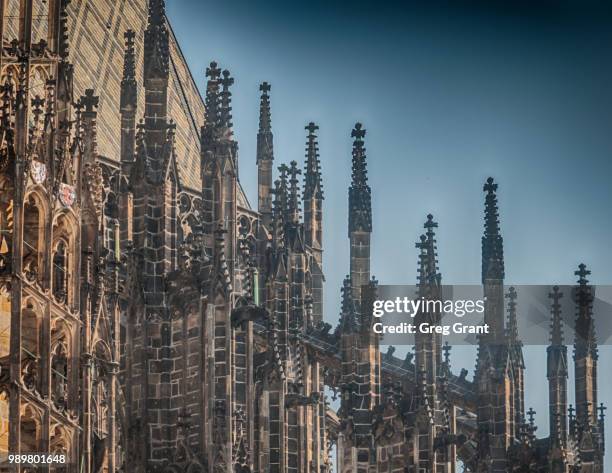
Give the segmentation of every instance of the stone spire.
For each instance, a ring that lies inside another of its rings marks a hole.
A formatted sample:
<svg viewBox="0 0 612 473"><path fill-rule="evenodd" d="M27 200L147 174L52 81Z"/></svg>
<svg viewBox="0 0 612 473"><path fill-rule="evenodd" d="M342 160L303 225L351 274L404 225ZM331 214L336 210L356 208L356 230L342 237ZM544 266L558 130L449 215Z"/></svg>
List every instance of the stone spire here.
<svg viewBox="0 0 612 473"><path fill-rule="evenodd" d="M120 111L121 115L121 161L125 163L134 161L135 145L135 135L137 100L137 84L136 79L134 41L135 37L134 31L130 29L126 31L124 35L125 39L124 61L123 74L121 84ZM123 170L127 174L129 170Z"/></svg>
<svg viewBox="0 0 612 473"><path fill-rule="evenodd" d="M562 314L560 301L563 295L558 286L554 286L549 294L551 301L551 342L547 350L547 374L549 390L549 427L551 438L551 446L561 447L566 445L567 437L567 379L568 375L567 356L567 348L564 343Z"/></svg>
<svg viewBox="0 0 612 473"><path fill-rule="evenodd" d="M574 350L576 414L577 421L583 430L597 424L597 418L595 410L597 404L597 369L598 351L594 328L593 313L594 287L590 286L587 278L591 273L584 264L580 264L575 274L579 278L575 288L576 310Z"/></svg>
<svg viewBox="0 0 612 473"><path fill-rule="evenodd" d="M513 375L512 379L514 408L514 423L513 425L515 438L517 437L520 427L524 420L525 411L524 398L524 373L525 365L522 347L523 345L519 337L517 314L517 293L514 287L510 287L505 296L508 301L507 310L507 321L506 334Z"/></svg>
<svg viewBox="0 0 612 473"><path fill-rule="evenodd" d="M427 282L430 284L440 284L441 276L438 271L437 248L437 243L435 237L435 231L434 229L438 227L438 223L433 220L433 215L428 213L426 222L424 224L425 232L427 275Z"/></svg>
<svg viewBox="0 0 612 473"><path fill-rule="evenodd" d="M258 169L258 209L265 227L269 227L271 221L272 203L271 195L272 185L272 176L274 156L273 151L273 136L271 128L271 123L270 100L269 94L271 87L269 83L263 82L259 87L261 94L259 122L259 128L257 136L257 152L256 161Z"/></svg>
<svg viewBox="0 0 612 473"><path fill-rule="evenodd" d="M366 156L363 137L364 139L366 132L361 123L356 123L350 135L354 138L352 156L352 181L349 190L349 233L356 231L372 232L371 207L371 190L368 184Z"/></svg>
<svg viewBox="0 0 612 473"><path fill-rule="evenodd" d="M317 137L316 133L319 128L314 122L310 122L305 128L308 132L306 147L306 157L304 179L304 200L316 198L323 200L323 189Z"/></svg>
<svg viewBox="0 0 612 473"><path fill-rule="evenodd" d="M575 356L583 356L590 355L597 359L598 350L594 327L593 314L593 307L594 291L593 287L589 285L589 281L585 278L590 275L591 271L586 269L586 265L580 263L579 268L574 274L579 277L576 289L577 313L575 332Z"/></svg>
<svg viewBox="0 0 612 473"><path fill-rule="evenodd" d="M504 312L504 290L503 286L504 274L503 241L499 226L499 216L496 191L498 186L490 176L484 185L483 189L486 194L485 201L484 232L482 239L482 282L484 286L485 304L485 321L490 327L489 333L481 337L483 343L488 344L494 342L498 345L505 345Z"/></svg>
<svg viewBox="0 0 612 473"><path fill-rule="evenodd" d="M490 176L482 189L486 192L485 203L484 234L482 238L482 279L484 284L486 279L497 280L504 280L503 240L500 233L499 222L499 216L496 191L498 186Z"/></svg>
<svg viewBox="0 0 612 473"><path fill-rule="evenodd" d="M436 382L442 362L442 340L440 334L426 334L419 331L415 334L415 365L418 382L422 384L424 397L420 400L427 401L432 408L436 406ZM438 225L433 219L433 215L429 214L425 223L426 234L421 235L415 246L419 250L418 261L418 274L417 278L418 296L430 300L439 300L439 286L441 278L437 270L436 245L434 228ZM438 324L441 319L441 312L433 310L422 310L416 315L414 320L416 324L426 323L431 325Z"/></svg>
<svg viewBox="0 0 612 473"><path fill-rule="evenodd" d="M361 307L361 293L362 287L369 283L370 275L370 244L372 227L371 212L371 191L367 181L367 170L365 150L363 138L366 132L361 123L356 123L351 135L354 139L352 154L352 181L349 190L349 220L348 225L350 244L350 272L356 306Z"/></svg>
<svg viewBox="0 0 612 473"><path fill-rule="evenodd" d="M134 48L135 32L129 28L124 34L125 41L124 58L123 72L121 84L121 95L120 104L121 110L128 108L136 108L137 92L136 88L137 86L136 79L135 50Z"/></svg>
<svg viewBox="0 0 612 473"><path fill-rule="evenodd" d="M305 243L316 251L315 255L320 266L322 263L321 251L323 246L322 235L322 213L323 189L316 132L319 127L311 121L305 128L308 132L306 147L306 157L304 175L304 190L303 194L304 216Z"/></svg>

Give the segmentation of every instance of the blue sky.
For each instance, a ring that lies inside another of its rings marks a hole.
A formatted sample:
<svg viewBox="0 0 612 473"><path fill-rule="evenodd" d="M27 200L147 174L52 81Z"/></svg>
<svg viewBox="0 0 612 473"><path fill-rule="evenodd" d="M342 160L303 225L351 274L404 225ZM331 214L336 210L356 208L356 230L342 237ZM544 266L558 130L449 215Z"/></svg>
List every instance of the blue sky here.
<svg viewBox="0 0 612 473"><path fill-rule="evenodd" d="M351 157L350 130L356 121L363 121L373 199L373 227L372 270L382 284L411 284L415 281L417 256L414 246L429 211L439 223L438 240L440 266L446 285L480 282L480 241L483 218L483 182L490 174L498 181L502 232L505 245L507 282L515 284L572 284L577 265L584 261L592 271L593 283L611 284L612 186L612 16L604 2L386 1L374 2L312 0L308 2L167 0L168 13L183 50L202 91L205 66L213 59L233 74L233 123L239 144L240 178L252 204L257 204L255 155L260 81L270 81L276 163L304 160L305 126L311 120L320 125L319 141L326 199L324 226L326 289L325 303L326 319L335 324L338 318L340 285L348 269L347 202ZM539 434L547 433L546 396L541 392L545 371L545 347L527 347L527 403L538 411ZM472 352L457 349L453 366L474 369ZM600 394L604 403L612 406L612 389L600 370ZM601 347L601 366L612 361L612 349Z"/></svg>

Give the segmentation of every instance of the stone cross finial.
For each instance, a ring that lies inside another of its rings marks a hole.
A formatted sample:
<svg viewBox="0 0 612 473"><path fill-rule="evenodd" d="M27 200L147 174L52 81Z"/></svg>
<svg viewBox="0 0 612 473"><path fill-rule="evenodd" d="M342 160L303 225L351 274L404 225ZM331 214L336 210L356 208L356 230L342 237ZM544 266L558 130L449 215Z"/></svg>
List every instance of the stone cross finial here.
<svg viewBox="0 0 612 473"><path fill-rule="evenodd" d="M318 131L319 127L313 122L309 122L309 123L305 128L309 133L310 134L314 134L317 129Z"/></svg>
<svg viewBox="0 0 612 473"><path fill-rule="evenodd" d="M484 192L492 193L496 191L498 186L495 182L494 184L494 179L491 177L489 177L486 182L486 183L483 188Z"/></svg>
<svg viewBox="0 0 612 473"><path fill-rule="evenodd" d="M434 221L433 220L433 216L432 214L428 214L427 216L427 220L424 225L424 228L429 229L436 228L438 227L438 223Z"/></svg>
<svg viewBox="0 0 612 473"><path fill-rule="evenodd" d="M226 89L230 87L230 86L234 84L234 78L231 77L230 74L229 70L225 69L222 73L223 78L220 81L221 85Z"/></svg>
<svg viewBox="0 0 612 473"><path fill-rule="evenodd" d="M85 113L90 113L94 112L94 108L97 108L99 104L99 96L94 96L94 89L85 89L85 95L81 97L81 102L85 108Z"/></svg>
<svg viewBox="0 0 612 473"><path fill-rule="evenodd" d="M35 110L40 109L44 106L45 100L38 95L37 95L32 99L31 100L31 104L32 106Z"/></svg>
<svg viewBox="0 0 612 473"><path fill-rule="evenodd" d="M206 77L208 77L211 81L215 81L219 78L221 73L221 69L220 69L215 61L212 61L209 66L209 67L206 68Z"/></svg>
<svg viewBox="0 0 612 473"><path fill-rule="evenodd" d="M351 137L355 138L356 140L360 140L364 138L366 133L366 130L362 128L362 124L358 122L357 122L354 127L354 128L351 133Z"/></svg>
<svg viewBox="0 0 612 473"><path fill-rule="evenodd" d="M264 83L260 84L259 89L263 94L267 94L271 89L271 85L267 82L262 82Z"/></svg>
<svg viewBox="0 0 612 473"><path fill-rule="evenodd" d="M135 32L136 31L129 29L125 31L124 36L126 44L128 47L133 45L135 37Z"/></svg>
<svg viewBox="0 0 612 473"><path fill-rule="evenodd" d="M580 278L578 282L581 284L585 284L589 282L588 281L585 277L591 274L591 271L586 269L587 268L585 264L581 263L578 270L573 273Z"/></svg>
<svg viewBox="0 0 612 473"><path fill-rule="evenodd" d="M424 235L420 235L419 240L420 238L420 241L415 243L415 247L418 249L426 249L427 247L427 237Z"/></svg>
<svg viewBox="0 0 612 473"><path fill-rule="evenodd" d="M297 176L301 174L301 170L297 167L297 162L295 161L290 161L290 166L287 170L291 179L290 178L290 182L297 182Z"/></svg>
<svg viewBox="0 0 612 473"><path fill-rule="evenodd" d="M553 307L555 306L554 305L558 304L559 300L563 297L563 293L560 290L558 286L554 286L552 289L553 292L549 293L548 297L553 300Z"/></svg>
<svg viewBox="0 0 612 473"><path fill-rule="evenodd" d="M597 409L599 412L599 418L602 422L604 420L605 416L605 411L607 410L607 406L606 408L603 403L600 403L600 405Z"/></svg>
<svg viewBox="0 0 612 473"><path fill-rule="evenodd" d="M278 168L279 171L281 175L281 180L282 180L286 179L289 168L285 163L282 163Z"/></svg>
<svg viewBox="0 0 612 473"><path fill-rule="evenodd" d="M529 418L529 423L532 428L535 424L535 416L536 412L531 406L527 412L527 414Z"/></svg>

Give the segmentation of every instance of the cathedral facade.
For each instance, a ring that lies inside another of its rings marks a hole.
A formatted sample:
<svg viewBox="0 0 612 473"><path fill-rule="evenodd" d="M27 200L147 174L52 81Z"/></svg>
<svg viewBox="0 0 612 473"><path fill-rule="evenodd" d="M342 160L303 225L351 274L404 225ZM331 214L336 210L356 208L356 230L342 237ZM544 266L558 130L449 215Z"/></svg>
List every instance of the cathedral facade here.
<svg viewBox="0 0 612 473"><path fill-rule="evenodd" d="M551 288L551 341L547 351L551 435L538 439L532 411L524 408L524 360L517 325L516 290L504 288L504 255L497 204L497 184L490 178L485 184L485 223L482 241L482 282L487 300L484 317L492 332L480 339L474 380L451 370L450 349L437 334L416 336L414 353L402 360L382 351L371 327L378 282L370 275L371 191L368 183L364 128L359 122L352 128L352 180L348 190L350 267L341 289L342 307L337 328L323 321L323 185L315 122L305 125L305 163L275 164L269 83L262 82L257 141L258 197L256 210L250 206L238 179L238 146L232 130L232 76L213 61L206 70L207 88L201 98L166 17L164 0L124 0L113 5L101 0L0 0L0 347L0 471L94 473L328 473L453 473L461 467L471 472L603 473L604 407L597 400L597 353L589 272L583 264L576 270L575 409L567 402L568 355L561 322L559 288ZM421 297L440 298L441 282L436 250L436 221L429 214L418 242L417 281ZM8 465L8 454L64 454L67 463ZM440 313L418 313L418 319L435 325ZM340 400L338 411L331 406L330 391Z"/></svg>

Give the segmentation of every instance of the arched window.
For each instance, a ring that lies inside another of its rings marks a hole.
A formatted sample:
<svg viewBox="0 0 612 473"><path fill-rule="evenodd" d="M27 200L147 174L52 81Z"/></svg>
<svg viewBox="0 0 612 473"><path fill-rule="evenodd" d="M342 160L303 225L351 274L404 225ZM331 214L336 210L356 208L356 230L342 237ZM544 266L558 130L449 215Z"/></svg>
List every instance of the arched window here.
<svg viewBox="0 0 612 473"><path fill-rule="evenodd" d="M56 425L56 426L52 428L52 433L50 441L50 451L52 455L62 455L67 456L69 451L70 439L64 428L60 425ZM65 465L62 465L53 467L51 471L54 473L66 473L68 470Z"/></svg>
<svg viewBox="0 0 612 473"><path fill-rule="evenodd" d="M0 359L4 358L9 356L10 352L11 315L11 302L9 289L6 285L0 284Z"/></svg>
<svg viewBox="0 0 612 473"><path fill-rule="evenodd" d="M68 401L68 366L67 349L65 337L62 337L56 344L53 349L51 355L51 395L53 403L57 410L61 412L66 412Z"/></svg>
<svg viewBox="0 0 612 473"><path fill-rule="evenodd" d="M55 300L59 303L66 303L68 299L68 258L68 247L67 243L64 239L60 239L56 244L53 251L53 280L52 289Z"/></svg>
<svg viewBox="0 0 612 473"><path fill-rule="evenodd" d="M109 409L111 408L109 401L109 380L107 368L107 354L105 349L100 345L98 345L94 359L93 387L92 391L93 397L93 414L92 423L94 438L93 447L94 467L94 471L106 471L108 463L108 437L110 425Z"/></svg>
<svg viewBox="0 0 612 473"><path fill-rule="evenodd" d="M0 197L0 274L5 273L10 271L11 263L13 224L13 201ZM0 195L6 196L10 196L10 189L0 181ZM2 158L0 155L0 165L1 167Z"/></svg>
<svg viewBox="0 0 612 473"><path fill-rule="evenodd" d="M42 220L40 210L33 196L29 196L31 197L26 201L24 209L23 235L23 272L26 279L30 282L40 281L41 266L40 261L42 237L41 238L42 228Z"/></svg>
<svg viewBox="0 0 612 473"><path fill-rule="evenodd" d="M24 453L34 453L40 451L39 445L40 443L40 417L31 406L27 405L22 411L20 422L20 451Z"/></svg>
<svg viewBox="0 0 612 473"><path fill-rule="evenodd" d="M0 393L0 453L7 453L9 445L8 443L9 439L9 395L8 390L2 390Z"/></svg>
<svg viewBox="0 0 612 473"><path fill-rule="evenodd" d="M28 300L22 312L21 340L22 354L22 377L25 387L29 390L35 392L39 392L39 370L40 348L41 326L42 317L39 311L32 301Z"/></svg>
<svg viewBox="0 0 612 473"><path fill-rule="evenodd" d="M54 300L61 304L70 304L74 301L75 279L72 275L74 274L74 243L75 225L71 215L66 213L61 213L55 220L53 226L52 263L51 287Z"/></svg>
<svg viewBox="0 0 612 473"><path fill-rule="evenodd" d="M108 436L109 428L109 389L108 382L109 380L107 366L106 351L98 344L94 361L93 386L93 397L94 411L93 428L94 432L99 439L104 439Z"/></svg>

